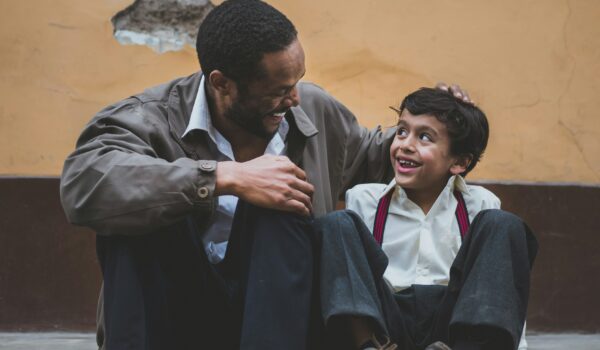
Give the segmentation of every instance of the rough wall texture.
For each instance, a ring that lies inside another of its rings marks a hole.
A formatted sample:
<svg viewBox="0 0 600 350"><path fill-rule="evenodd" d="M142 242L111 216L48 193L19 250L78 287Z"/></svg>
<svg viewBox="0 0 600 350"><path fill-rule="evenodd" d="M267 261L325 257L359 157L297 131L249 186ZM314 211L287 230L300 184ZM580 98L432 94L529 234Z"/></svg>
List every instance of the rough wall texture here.
<svg viewBox="0 0 600 350"><path fill-rule="evenodd" d="M421 1L415 0L341 1L337 0L311 1L272 0L272 4L286 13L299 29L301 40L307 52L307 79L323 86L351 108L364 125L393 125L396 116L386 108L398 103L405 94L420 86L431 85L438 81L458 82L469 90L489 116L492 133L489 148L483 162L470 177L481 179L600 183L600 123L596 115L600 107L600 13L600 3L592 0ZM52 2L1 2L0 14L0 174L57 175L82 127L97 110L114 101L176 76L186 75L198 69L194 50L188 46L179 51L159 54L145 46L121 45L113 36L112 17L132 4L130 0L106 0L90 2L57 0Z"/></svg>
<svg viewBox="0 0 600 350"><path fill-rule="evenodd" d="M111 19L115 29L114 36L121 44L130 44L147 45L159 53L180 50L186 45L194 46L199 24L214 6L207 0L136 0L133 4L117 14Z"/></svg>

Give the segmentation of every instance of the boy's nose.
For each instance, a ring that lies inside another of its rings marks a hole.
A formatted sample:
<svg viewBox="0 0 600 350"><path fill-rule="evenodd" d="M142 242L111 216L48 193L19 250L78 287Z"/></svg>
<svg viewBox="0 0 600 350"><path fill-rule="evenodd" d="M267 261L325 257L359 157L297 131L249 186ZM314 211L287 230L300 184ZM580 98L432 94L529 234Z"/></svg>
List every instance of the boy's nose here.
<svg viewBox="0 0 600 350"><path fill-rule="evenodd" d="M411 137L409 137L405 139L401 146L401 150L404 152L409 153L413 153L415 152L415 148L414 143Z"/></svg>

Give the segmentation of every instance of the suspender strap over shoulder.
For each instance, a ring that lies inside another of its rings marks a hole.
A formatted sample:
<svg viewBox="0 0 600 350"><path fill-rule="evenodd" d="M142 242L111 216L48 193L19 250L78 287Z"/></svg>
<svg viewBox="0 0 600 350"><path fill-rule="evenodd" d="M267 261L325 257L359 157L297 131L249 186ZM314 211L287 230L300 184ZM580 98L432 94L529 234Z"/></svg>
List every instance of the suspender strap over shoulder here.
<svg viewBox="0 0 600 350"><path fill-rule="evenodd" d="M390 190L386 195L381 198L378 204L374 222L373 233L374 238L379 245L382 245L386 221L388 216L389 208L394 191ZM470 226L466 204L460 191L454 191L454 195L457 200L457 205L455 213L459 227L461 238L461 240L464 240Z"/></svg>
<svg viewBox="0 0 600 350"><path fill-rule="evenodd" d="M454 195L457 200L457 205L455 213L459 227L461 238L463 241L468 231L470 224L467 210L465 202L461 192L459 191L454 191Z"/></svg>
<svg viewBox="0 0 600 350"><path fill-rule="evenodd" d="M383 241L383 235L390 205L392 196L394 192L393 190L390 190L385 196L380 199L377 209L374 223L373 234L376 241L380 246Z"/></svg>

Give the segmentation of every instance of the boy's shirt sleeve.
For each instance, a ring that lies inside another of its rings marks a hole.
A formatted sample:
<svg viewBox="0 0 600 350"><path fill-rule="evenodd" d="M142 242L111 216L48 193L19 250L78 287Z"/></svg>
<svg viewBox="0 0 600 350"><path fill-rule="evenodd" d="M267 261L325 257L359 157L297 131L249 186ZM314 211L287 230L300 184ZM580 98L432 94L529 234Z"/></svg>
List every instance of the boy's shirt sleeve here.
<svg viewBox="0 0 600 350"><path fill-rule="evenodd" d="M373 184L362 184L355 186L347 191L345 197L345 203L346 209L356 212L371 232L373 227L375 214L381 193L386 188L386 184L371 183Z"/></svg>

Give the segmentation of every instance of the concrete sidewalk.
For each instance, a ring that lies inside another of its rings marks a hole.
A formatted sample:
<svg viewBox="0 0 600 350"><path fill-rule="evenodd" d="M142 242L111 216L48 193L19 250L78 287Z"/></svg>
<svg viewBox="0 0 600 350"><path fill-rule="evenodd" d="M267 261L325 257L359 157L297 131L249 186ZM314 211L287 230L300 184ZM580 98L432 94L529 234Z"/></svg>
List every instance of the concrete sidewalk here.
<svg viewBox="0 0 600 350"><path fill-rule="evenodd" d="M98 348L95 345L95 335L90 333L69 333L57 332L55 333L0 333L0 350L94 350ZM527 336L530 350L600 350L600 334L532 334Z"/></svg>

